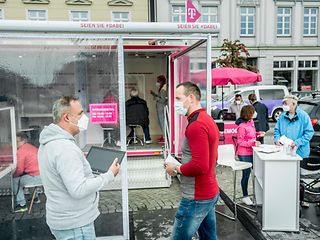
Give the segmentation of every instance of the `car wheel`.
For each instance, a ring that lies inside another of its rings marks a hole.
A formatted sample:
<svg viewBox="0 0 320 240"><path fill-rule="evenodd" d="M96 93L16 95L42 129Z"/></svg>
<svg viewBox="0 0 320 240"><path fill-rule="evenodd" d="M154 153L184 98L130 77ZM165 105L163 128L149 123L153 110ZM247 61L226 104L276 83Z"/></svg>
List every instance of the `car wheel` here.
<svg viewBox="0 0 320 240"><path fill-rule="evenodd" d="M279 109L281 108L277 109L274 111L274 112L272 117L275 122L277 122L279 118L283 111L283 109Z"/></svg>

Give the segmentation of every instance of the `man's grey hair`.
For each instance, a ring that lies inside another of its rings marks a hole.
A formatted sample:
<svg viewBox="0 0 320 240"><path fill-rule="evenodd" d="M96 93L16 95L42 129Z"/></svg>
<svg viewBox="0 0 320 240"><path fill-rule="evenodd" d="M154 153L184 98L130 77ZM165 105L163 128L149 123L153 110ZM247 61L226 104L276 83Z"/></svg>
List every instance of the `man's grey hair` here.
<svg viewBox="0 0 320 240"><path fill-rule="evenodd" d="M52 110L53 118L53 122L56 124L58 124L61 120L63 114L70 111L71 106L70 105L71 102L74 101L78 101L79 99L78 97L72 96L63 96L54 102Z"/></svg>

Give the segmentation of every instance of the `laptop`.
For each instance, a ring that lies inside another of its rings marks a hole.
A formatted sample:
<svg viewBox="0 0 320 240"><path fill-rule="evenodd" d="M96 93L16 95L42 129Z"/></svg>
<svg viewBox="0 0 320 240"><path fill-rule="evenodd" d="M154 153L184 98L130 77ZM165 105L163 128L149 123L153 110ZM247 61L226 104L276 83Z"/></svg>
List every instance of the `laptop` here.
<svg viewBox="0 0 320 240"><path fill-rule="evenodd" d="M236 119L236 114L234 113L223 112L223 120L230 120L235 121Z"/></svg>
<svg viewBox="0 0 320 240"><path fill-rule="evenodd" d="M118 150L110 149L102 147L94 146L92 146L89 151L87 155L87 160L89 163L91 167L93 173L98 174L107 172L109 168L112 164L115 158L118 158L118 162L120 165L122 161L126 153L126 152Z"/></svg>

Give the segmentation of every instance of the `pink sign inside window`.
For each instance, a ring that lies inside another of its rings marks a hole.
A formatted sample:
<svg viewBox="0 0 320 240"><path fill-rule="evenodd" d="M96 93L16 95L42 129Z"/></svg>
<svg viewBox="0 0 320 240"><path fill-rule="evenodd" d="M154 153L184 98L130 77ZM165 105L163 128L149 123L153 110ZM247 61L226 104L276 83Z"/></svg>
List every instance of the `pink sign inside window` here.
<svg viewBox="0 0 320 240"><path fill-rule="evenodd" d="M117 103L102 103L98 104L91 104L89 105L90 111L90 122L94 124L103 124L101 123L108 124L117 124L118 120L118 114L117 107Z"/></svg>

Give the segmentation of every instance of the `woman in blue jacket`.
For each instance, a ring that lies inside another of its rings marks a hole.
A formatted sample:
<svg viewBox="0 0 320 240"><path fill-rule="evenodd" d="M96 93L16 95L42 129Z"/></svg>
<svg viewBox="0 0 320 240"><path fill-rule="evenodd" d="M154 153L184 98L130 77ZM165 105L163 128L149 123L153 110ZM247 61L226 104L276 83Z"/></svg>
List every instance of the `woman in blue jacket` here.
<svg viewBox="0 0 320 240"><path fill-rule="evenodd" d="M314 132L312 125L311 120L308 114L297 106L297 97L293 95L289 95L284 97L283 101L283 105L284 113L280 117L275 126L274 131L274 141L277 145L281 145L279 140L281 136L285 135L285 136L294 141L291 145L292 148L297 147L297 154L303 158L309 157L310 151L310 141L313 136Z"/></svg>

